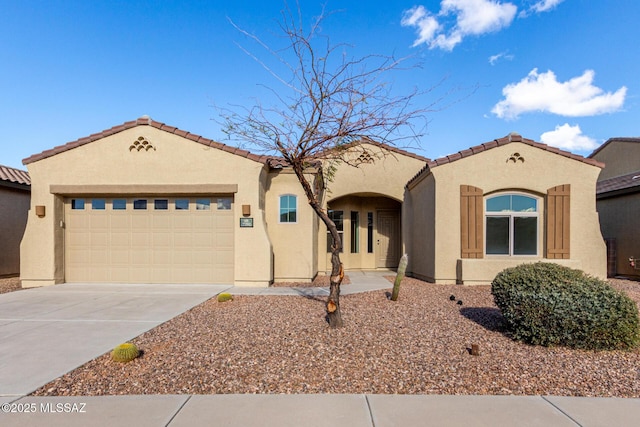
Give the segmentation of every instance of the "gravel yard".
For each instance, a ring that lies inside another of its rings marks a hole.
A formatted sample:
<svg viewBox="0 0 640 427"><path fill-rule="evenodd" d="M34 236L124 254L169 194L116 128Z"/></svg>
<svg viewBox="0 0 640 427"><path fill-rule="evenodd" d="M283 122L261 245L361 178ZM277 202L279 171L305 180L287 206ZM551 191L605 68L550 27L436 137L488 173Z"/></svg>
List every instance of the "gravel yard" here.
<svg viewBox="0 0 640 427"><path fill-rule="evenodd" d="M0 294L11 292L19 290L22 290L19 277L11 277L9 278L0 278Z"/></svg>
<svg viewBox="0 0 640 427"><path fill-rule="evenodd" d="M33 395L213 394L218 393L325 393L490 394L640 397L640 349L630 352L598 352L528 346L512 341L501 330L501 315L494 305L489 286L466 287L429 284L412 279L404 279L397 304L387 300L384 290L341 297L345 328L331 331L324 321L324 301L295 296L237 296L233 302L219 303L212 299L133 340L145 353L129 364L113 363L107 354L42 387ZM640 302L640 283L615 280L613 284ZM471 356L469 350L472 344L479 344L480 356ZM450 295L455 295L457 301L450 301Z"/></svg>
<svg viewBox="0 0 640 427"><path fill-rule="evenodd" d="M326 275L317 275L312 282L277 282L272 284L273 287L326 287L330 286L330 276ZM345 275L341 285L347 285L351 283L348 275Z"/></svg>

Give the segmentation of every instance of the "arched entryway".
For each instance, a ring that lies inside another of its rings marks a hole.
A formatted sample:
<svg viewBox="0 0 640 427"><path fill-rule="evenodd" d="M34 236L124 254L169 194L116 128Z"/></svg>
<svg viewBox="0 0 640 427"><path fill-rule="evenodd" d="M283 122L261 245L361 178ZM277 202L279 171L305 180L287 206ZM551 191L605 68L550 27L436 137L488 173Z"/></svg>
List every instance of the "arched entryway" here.
<svg viewBox="0 0 640 427"><path fill-rule="evenodd" d="M394 199L382 195L371 193L358 193L344 196L331 200L327 204L327 208L330 215L334 220L342 237L343 245L341 260L347 270L360 269L364 270L383 269L395 269L402 254L401 223L401 213L402 203ZM319 261L325 265L319 265L319 270L328 270L330 266L329 250L331 243L331 238L323 226L324 235L319 240L325 244L320 247L326 253L325 257L319 256Z"/></svg>

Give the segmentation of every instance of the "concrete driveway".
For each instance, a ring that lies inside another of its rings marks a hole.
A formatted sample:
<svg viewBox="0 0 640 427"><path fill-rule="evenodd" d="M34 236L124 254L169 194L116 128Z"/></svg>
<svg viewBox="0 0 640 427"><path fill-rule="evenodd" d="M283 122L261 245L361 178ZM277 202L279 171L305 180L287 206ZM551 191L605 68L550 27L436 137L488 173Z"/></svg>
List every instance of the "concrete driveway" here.
<svg viewBox="0 0 640 427"><path fill-rule="evenodd" d="M103 354L119 344L135 337L180 314L231 287L230 285L136 284L64 284L53 286L24 290L0 295L0 396L20 396L28 394L50 381Z"/></svg>

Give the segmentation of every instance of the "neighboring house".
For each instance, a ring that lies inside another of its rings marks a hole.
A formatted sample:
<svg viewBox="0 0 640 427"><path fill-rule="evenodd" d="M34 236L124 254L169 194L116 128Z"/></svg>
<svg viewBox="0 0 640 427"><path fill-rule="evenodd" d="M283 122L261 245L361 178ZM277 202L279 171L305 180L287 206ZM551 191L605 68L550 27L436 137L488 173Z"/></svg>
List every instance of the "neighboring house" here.
<svg viewBox="0 0 640 427"><path fill-rule="evenodd" d="M502 269L526 262L548 261L583 270L595 276L604 277L606 269L605 246L600 232L595 203L596 180L603 165L592 159L588 159L513 134L428 163L424 169L408 183L405 200L405 223L411 224L404 234L410 261L409 270L413 276L437 283L489 283Z"/></svg>
<svg viewBox="0 0 640 427"><path fill-rule="evenodd" d="M279 158L251 154L144 117L24 159L33 181L32 209L22 246L22 282L25 287L71 282L142 283L233 283L237 285L266 286L275 281L307 281L330 270L329 235L310 207L294 172ZM523 140L445 165L386 145L367 140L349 147L346 161L331 164L334 174L323 173L319 165L308 169L308 178L343 236L342 260L347 269L394 269L402 253L408 250L415 275L440 282L485 280L495 266L548 258L546 238L542 237L545 221L545 199L572 200L570 213L559 212L558 223L572 226L571 251L559 240L558 261L603 276L604 250L595 212L595 181L599 171L598 162ZM460 216L459 196L445 197L456 180L485 189L484 194L502 190L533 195L538 210L526 214L537 224L536 253L524 256L486 256L492 267L467 266L460 277L455 274L461 255L444 252L452 266L430 275L424 268L441 248L443 239L460 241L460 219L454 231L427 221L429 211L436 218ZM505 149L522 154L512 166L512 173L499 173L492 159ZM437 193L422 192L420 182L428 182L436 169L438 174L453 174ZM548 197L545 189L567 184L572 186ZM406 188L406 182L419 173Z"/></svg>
<svg viewBox="0 0 640 427"><path fill-rule="evenodd" d="M608 140L588 157L606 163L597 183L597 209L599 213L602 233L607 242L608 248L608 276L614 276L619 275L640 278L640 261L635 262L640 256L640 138L626 138L616 137Z"/></svg>
<svg viewBox="0 0 640 427"><path fill-rule="evenodd" d="M20 243L26 226L30 200L30 181L29 174L24 171L0 165L0 245L0 277L18 275L20 271Z"/></svg>

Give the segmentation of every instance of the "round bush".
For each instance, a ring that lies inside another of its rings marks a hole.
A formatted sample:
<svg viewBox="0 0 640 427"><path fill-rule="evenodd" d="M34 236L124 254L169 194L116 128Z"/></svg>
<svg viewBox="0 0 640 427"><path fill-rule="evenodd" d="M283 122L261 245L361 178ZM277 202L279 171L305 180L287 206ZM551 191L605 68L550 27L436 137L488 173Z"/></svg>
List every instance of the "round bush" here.
<svg viewBox="0 0 640 427"><path fill-rule="evenodd" d="M233 300L233 296L229 293L220 293L217 297L217 301L220 302L232 301Z"/></svg>
<svg viewBox="0 0 640 427"><path fill-rule="evenodd" d="M120 362L129 362L138 357L139 351L135 344L131 343L123 343L114 348L114 349L111 353L111 357L113 361Z"/></svg>
<svg viewBox="0 0 640 427"><path fill-rule="evenodd" d="M617 291L606 282L589 276L579 270L572 269L551 263L534 263L506 269L499 273L492 283L492 292L496 304L502 313L509 331L513 338L530 344L547 346L560 345L574 348L591 349L630 349L640 344L640 322L636 303L623 293Z"/></svg>

